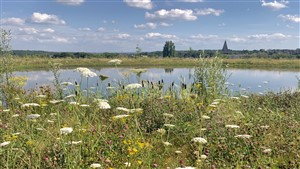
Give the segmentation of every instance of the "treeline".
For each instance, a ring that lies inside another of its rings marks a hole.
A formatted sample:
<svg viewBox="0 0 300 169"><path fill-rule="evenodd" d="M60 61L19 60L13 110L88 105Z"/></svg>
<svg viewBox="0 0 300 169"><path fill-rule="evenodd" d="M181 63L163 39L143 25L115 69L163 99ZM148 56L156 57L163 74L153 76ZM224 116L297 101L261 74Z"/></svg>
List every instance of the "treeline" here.
<svg viewBox="0 0 300 169"><path fill-rule="evenodd" d="M48 57L53 58L107 58L128 57L134 58L137 57L169 57L192 58L196 58L200 56L203 57L213 57L217 55L224 58L267 58L278 59L282 58L289 59L300 59L300 49L292 50L284 50L280 49L270 50L230 50L224 53L220 50L195 50L192 49L188 50L174 51L171 55L167 55L162 51L145 52L133 53L112 53L108 52L102 53L98 53L76 52L52 52L42 51L20 50L14 50L12 51L15 56L23 57L28 56Z"/></svg>

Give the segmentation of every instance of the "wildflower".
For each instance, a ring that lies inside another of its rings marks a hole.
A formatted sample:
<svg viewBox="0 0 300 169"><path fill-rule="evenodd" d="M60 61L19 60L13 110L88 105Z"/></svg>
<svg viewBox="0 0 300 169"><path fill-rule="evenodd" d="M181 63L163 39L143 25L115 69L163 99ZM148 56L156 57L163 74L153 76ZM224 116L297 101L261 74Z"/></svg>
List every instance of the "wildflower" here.
<svg viewBox="0 0 300 169"><path fill-rule="evenodd" d="M205 115L204 114L201 118L206 120L210 119L210 117Z"/></svg>
<svg viewBox="0 0 300 169"><path fill-rule="evenodd" d="M101 166L102 165L98 163L94 163L89 166L92 168L100 168Z"/></svg>
<svg viewBox="0 0 300 169"><path fill-rule="evenodd" d="M248 139L252 137L253 136L245 134L243 135L236 135L235 138L243 138Z"/></svg>
<svg viewBox="0 0 300 169"><path fill-rule="evenodd" d="M27 103L22 105L21 104L21 108L35 107L40 107L40 105L36 103Z"/></svg>
<svg viewBox="0 0 300 169"><path fill-rule="evenodd" d="M229 97L234 100L239 100L239 97Z"/></svg>
<svg viewBox="0 0 300 169"><path fill-rule="evenodd" d="M31 115L27 115L27 119L35 119L41 116L42 115L36 114L29 114Z"/></svg>
<svg viewBox="0 0 300 169"><path fill-rule="evenodd" d="M100 109L110 109L111 107L107 102L101 101L103 102L99 102L98 105Z"/></svg>
<svg viewBox="0 0 300 169"><path fill-rule="evenodd" d="M225 125L226 128L241 128L237 125Z"/></svg>
<svg viewBox="0 0 300 169"><path fill-rule="evenodd" d="M162 143L166 146L168 146L173 145L169 142L164 142Z"/></svg>
<svg viewBox="0 0 300 169"><path fill-rule="evenodd" d="M116 110L124 111L125 112L129 112L130 110L126 108L122 107L117 107Z"/></svg>
<svg viewBox="0 0 300 169"><path fill-rule="evenodd" d="M45 130L42 128L36 128L37 130L41 131Z"/></svg>
<svg viewBox="0 0 300 169"><path fill-rule="evenodd" d="M125 86L125 89L137 89L142 87L142 85L138 83L133 83L131 84L127 84L129 85Z"/></svg>
<svg viewBox="0 0 300 169"><path fill-rule="evenodd" d="M69 102L70 105L81 105L79 103L72 101L74 102Z"/></svg>
<svg viewBox="0 0 300 169"><path fill-rule="evenodd" d="M203 155L200 156L201 159L206 159L207 157L207 156L203 154Z"/></svg>
<svg viewBox="0 0 300 169"><path fill-rule="evenodd" d="M9 109L4 109L3 112L9 112L11 110Z"/></svg>
<svg viewBox="0 0 300 169"><path fill-rule="evenodd" d="M271 152L273 150L269 148L268 148L264 150L263 149L263 153L267 153L266 154Z"/></svg>
<svg viewBox="0 0 300 169"><path fill-rule="evenodd" d="M50 116L56 116L58 114L56 113L50 113Z"/></svg>
<svg viewBox="0 0 300 169"><path fill-rule="evenodd" d="M176 150L178 151L175 151L176 154L182 154L182 151Z"/></svg>
<svg viewBox="0 0 300 169"><path fill-rule="evenodd" d="M48 123L54 123L54 121L52 120L47 120Z"/></svg>
<svg viewBox="0 0 300 169"><path fill-rule="evenodd" d="M172 124L164 124L165 127L172 128L176 126Z"/></svg>
<svg viewBox="0 0 300 169"><path fill-rule="evenodd" d="M217 106L213 104L208 105L209 107L216 108Z"/></svg>
<svg viewBox="0 0 300 169"><path fill-rule="evenodd" d="M137 153L139 151L135 148L133 148L129 147L128 149L128 153L131 155L133 155Z"/></svg>
<svg viewBox="0 0 300 169"><path fill-rule="evenodd" d="M170 118L175 116L172 114L167 113L163 113L163 116L167 117L171 117Z"/></svg>
<svg viewBox="0 0 300 169"><path fill-rule="evenodd" d="M73 141L69 142L69 144L76 145L82 143L82 141Z"/></svg>
<svg viewBox="0 0 300 169"><path fill-rule="evenodd" d="M220 103L218 101L214 101L210 104L212 105L216 105Z"/></svg>
<svg viewBox="0 0 300 169"><path fill-rule="evenodd" d="M86 104L81 104L80 107L90 107L90 105Z"/></svg>
<svg viewBox="0 0 300 169"><path fill-rule="evenodd" d="M74 128L69 127L65 127L60 129L60 133L63 134L68 135L66 134L72 133L73 129Z"/></svg>
<svg viewBox="0 0 300 169"><path fill-rule="evenodd" d="M75 71L81 73L86 71L90 71L90 69L82 67L79 67L75 69Z"/></svg>
<svg viewBox="0 0 300 169"><path fill-rule="evenodd" d="M122 60L117 59L113 59L109 61L107 62L111 64L117 65L121 64Z"/></svg>
<svg viewBox="0 0 300 169"><path fill-rule="evenodd" d="M201 137L196 137L191 140L191 141L201 143L199 144L203 144L207 143L207 140Z"/></svg>
<svg viewBox="0 0 300 169"><path fill-rule="evenodd" d="M129 112L132 113L142 113L143 109L139 108L135 108L137 109L129 109Z"/></svg>
<svg viewBox="0 0 300 169"><path fill-rule="evenodd" d="M131 163L127 162L124 163L126 167L130 167L131 165Z"/></svg>
<svg viewBox="0 0 300 169"><path fill-rule="evenodd" d="M162 134L165 134L166 130L162 128L161 128L156 131Z"/></svg>
<svg viewBox="0 0 300 169"><path fill-rule="evenodd" d="M64 102L64 100L51 100L49 101L51 104L55 104ZM74 96L75 98L75 95Z"/></svg>
<svg viewBox="0 0 300 169"><path fill-rule="evenodd" d="M66 96L64 99L73 98L77 96L75 94L71 94L71 95Z"/></svg>
<svg viewBox="0 0 300 169"><path fill-rule="evenodd" d="M208 129L204 128L199 129L202 131L206 131Z"/></svg>
<svg viewBox="0 0 300 169"><path fill-rule="evenodd" d="M268 129L270 127L267 125L263 126L259 126L264 129Z"/></svg>
<svg viewBox="0 0 300 169"><path fill-rule="evenodd" d="M82 76L87 77L93 77L97 76L97 74L89 70L90 71L85 71L81 73Z"/></svg>
<svg viewBox="0 0 300 169"><path fill-rule="evenodd" d="M67 85L73 85L73 83L69 82L62 82L61 85L69 86Z"/></svg>
<svg viewBox="0 0 300 169"><path fill-rule="evenodd" d="M12 117L16 117L21 116L19 114L16 114L12 115Z"/></svg>
<svg viewBox="0 0 300 169"><path fill-rule="evenodd" d="M130 116L131 115L127 115L123 114L125 115L117 115L112 118L114 119L122 119Z"/></svg>
<svg viewBox="0 0 300 169"><path fill-rule="evenodd" d="M0 147L8 146L6 145L10 144L10 141L7 141L2 143L1 142Z"/></svg>

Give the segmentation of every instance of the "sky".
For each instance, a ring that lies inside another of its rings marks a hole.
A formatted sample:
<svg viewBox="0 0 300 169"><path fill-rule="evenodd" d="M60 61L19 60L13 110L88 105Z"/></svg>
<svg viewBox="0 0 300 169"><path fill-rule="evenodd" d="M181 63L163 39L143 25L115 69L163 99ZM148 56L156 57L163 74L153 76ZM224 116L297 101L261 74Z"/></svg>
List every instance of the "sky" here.
<svg viewBox="0 0 300 169"><path fill-rule="evenodd" d="M1 0L1 28L11 31L12 37L11 45L13 50L39 50L64 52L135 52L137 45L141 48L142 52L161 51L166 41L174 41L177 50L187 50L191 48L195 50L216 49L221 49L225 40L229 49L236 50L271 49L293 49L300 48L300 0L184 0Z"/></svg>

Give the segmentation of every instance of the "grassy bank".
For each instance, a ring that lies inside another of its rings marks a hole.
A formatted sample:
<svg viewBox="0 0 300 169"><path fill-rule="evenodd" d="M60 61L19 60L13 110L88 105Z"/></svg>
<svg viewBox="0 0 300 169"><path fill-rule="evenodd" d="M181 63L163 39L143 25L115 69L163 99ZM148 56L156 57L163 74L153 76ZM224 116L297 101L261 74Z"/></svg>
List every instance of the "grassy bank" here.
<svg viewBox="0 0 300 169"><path fill-rule="evenodd" d="M81 66L86 67L92 67L96 68L101 67L111 67L112 65L107 62L112 59L102 58L94 58L74 59L70 58L56 59L33 57L17 58L14 58L14 62L16 70L40 69L44 69L49 67L48 63L50 59L52 62L61 63L63 68L73 68ZM280 60L270 59L224 59L224 64L228 65L229 68L247 68L270 69L289 69L300 70L300 60L290 60L284 59ZM135 59L123 58L119 58L122 60L122 64L119 66L126 67L193 67L197 65L198 59L186 58L187 59L181 58L139 58Z"/></svg>

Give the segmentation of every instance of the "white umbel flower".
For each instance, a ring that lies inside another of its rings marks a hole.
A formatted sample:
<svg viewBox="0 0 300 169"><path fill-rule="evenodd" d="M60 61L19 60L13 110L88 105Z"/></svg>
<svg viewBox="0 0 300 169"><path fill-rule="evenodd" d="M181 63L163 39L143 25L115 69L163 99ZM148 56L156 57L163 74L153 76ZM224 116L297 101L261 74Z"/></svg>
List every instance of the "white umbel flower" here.
<svg viewBox="0 0 300 169"><path fill-rule="evenodd" d="M36 103L26 103L22 105L21 104L21 108L35 107L40 107L40 105Z"/></svg>
<svg viewBox="0 0 300 169"><path fill-rule="evenodd" d="M94 163L89 166L92 168L100 168L101 166L102 165L98 163Z"/></svg>
<svg viewBox="0 0 300 169"><path fill-rule="evenodd" d="M7 141L2 143L1 142L0 147L2 147L6 146L10 144L10 141Z"/></svg>
<svg viewBox="0 0 300 169"><path fill-rule="evenodd" d="M201 137L196 137L194 138L190 141L197 143L203 144L207 143L207 140Z"/></svg>
<svg viewBox="0 0 300 169"><path fill-rule="evenodd" d="M35 119L40 117L42 115L36 114L29 114L31 115L27 115L27 119Z"/></svg>
<svg viewBox="0 0 300 169"><path fill-rule="evenodd" d="M99 102L98 105L100 109L110 109L111 107L107 102L101 101L103 102Z"/></svg>
<svg viewBox="0 0 300 169"><path fill-rule="evenodd" d="M60 129L60 133L66 135L72 133L73 129L74 128L69 127L65 127Z"/></svg>
<svg viewBox="0 0 300 169"><path fill-rule="evenodd" d="M130 117L130 115L122 114L124 115L117 115L112 118L114 119L122 119L128 117Z"/></svg>
<svg viewBox="0 0 300 169"><path fill-rule="evenodd" d="M131 84L127 84L129 85L125 86L125 89L137 89L142 87L142 85L138 83L133 83Z"/></svg>
<svg viewBox="0 0 300 169"><path fill-rule="evenodd" d="M225 125L226 128L241 128L237 125Z"/></svg>
<svg viewBox="0 0 300 169"><path fill-rule="evenodd" d="M245 134L243 135L236 135L235 138L241 138L248 139L252 137L253 136Z"/></svg>
<svg viewBox="0 0 300 169"><path fill-rule="evenodd" d="M109 61L108 62L108 63L116 65L118 65L122 63L122 60L118 59L113 59Z"/></svg>

